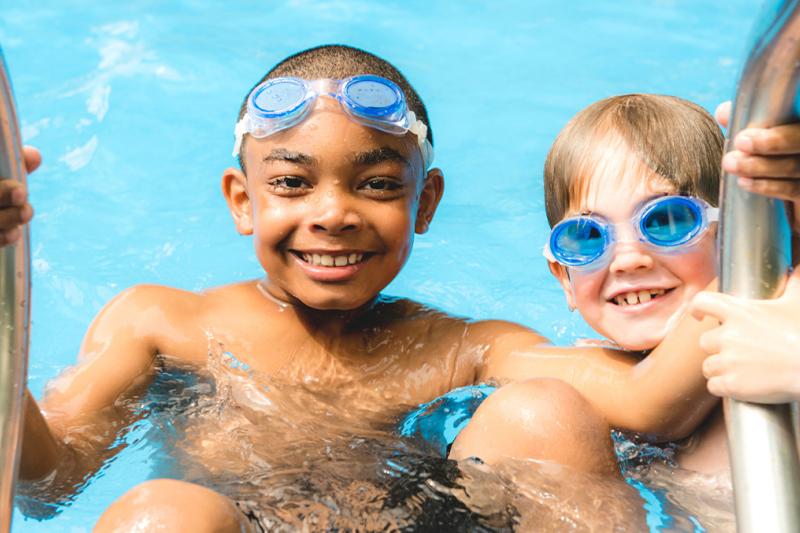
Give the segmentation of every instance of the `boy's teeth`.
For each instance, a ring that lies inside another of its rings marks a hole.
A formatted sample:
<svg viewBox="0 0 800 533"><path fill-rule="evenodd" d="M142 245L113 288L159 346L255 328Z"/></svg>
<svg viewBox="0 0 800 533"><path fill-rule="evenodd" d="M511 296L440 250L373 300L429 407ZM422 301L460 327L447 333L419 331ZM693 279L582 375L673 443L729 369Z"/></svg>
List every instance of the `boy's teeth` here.
<svg viewBox="0 0 800 533"><path fill-rule="evenodd" d="M620 306L633 305L647 302L656 297L665 294L665 289L652 289L654 290L632 291L614 297L615 303Z"/></svg>
<svg viewBox="0 0 800 533"><path fill-rule="evenodd" d="M359 263L363 258L363 254L359 253L352 253L348 255L341 255L317 254L301 253L303 260L315 266L322 266L331 267L335 266L339 267Z"/></svg>

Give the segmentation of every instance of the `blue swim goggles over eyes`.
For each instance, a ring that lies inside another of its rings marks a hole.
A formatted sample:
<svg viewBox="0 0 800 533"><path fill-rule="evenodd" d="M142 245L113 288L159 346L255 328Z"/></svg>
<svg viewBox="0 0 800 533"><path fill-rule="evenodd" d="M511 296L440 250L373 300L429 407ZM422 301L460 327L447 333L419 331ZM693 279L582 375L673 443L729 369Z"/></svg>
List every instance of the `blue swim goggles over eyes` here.
<svg viewBox="0 0 800 533"><path fill-rule="evenodd" d="M355 121L372 128L395 135L401 136L409 132L416 135L422 156L424 168L429 169L433 159L433 149L427 138L427 126L409 109L403 92L393 81L374 75L360 75L338 80L330 79L307 80L294 77L273 78L259 85L252 91L247 100L247 111L235 128L234 156L238 156L244 135L248 134L260 139L296 125L304 120L310 113L318 96L328 96L338 100L344 112Z"/></svg>
<svg viewBox="0 0 800 533"><path fill-rule="evenodd" d="M682 251L696 242L712 222L718 221L718 210L697 197L677 196L665 196L647 201L637 208L629 223L634 227L640 241L655 248L659 253L673 253ZM568 267L585 270L595 269L606 265L611 256L610 250L616 241L615 228L619 226L598 215L581 215L563 220L552 228L544 253L546 258Z"/></svg>

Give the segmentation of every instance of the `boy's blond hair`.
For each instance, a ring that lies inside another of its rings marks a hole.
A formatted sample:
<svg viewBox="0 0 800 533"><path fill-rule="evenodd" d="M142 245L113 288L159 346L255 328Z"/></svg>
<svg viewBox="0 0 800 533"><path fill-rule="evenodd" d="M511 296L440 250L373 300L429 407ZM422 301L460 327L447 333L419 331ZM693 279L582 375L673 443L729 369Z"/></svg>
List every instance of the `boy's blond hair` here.
<svg viewBox="0 0 800 533"><path fill-rule="evenodd" d="M652 171L674 186L675 192L699 197L716 206L718 201L720 168L724 140L719 127L712 116L700 106L678 97L646 94L630 94L611 97L594 103L580 112L562 129L547 156L544 171L544 187L547 218L551 226L562 220L568 209L584 195L590 178L612 149L622 146L635 162Z"/></svg>

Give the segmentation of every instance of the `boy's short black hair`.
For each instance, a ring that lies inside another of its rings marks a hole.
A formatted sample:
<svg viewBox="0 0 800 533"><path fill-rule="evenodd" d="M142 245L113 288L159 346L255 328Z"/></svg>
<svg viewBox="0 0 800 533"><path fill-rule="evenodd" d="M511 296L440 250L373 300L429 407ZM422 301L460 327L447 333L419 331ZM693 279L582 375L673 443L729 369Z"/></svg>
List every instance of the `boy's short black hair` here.
<svg viewBox="0 0 800 533"><path fill-rule="evenodd" d="M276 65L249 90L239 110L238 120L243 117L247 108L247 99L254 88L268 79L291 76L310 80L324 78L339 79L361 74L372 74L391 80L401 88L405 95L409 109L415 113L418 119L423 121L427 126L427 138L433 147L433 133L425 105L419 95L399 70L382 58L358 48L342 45L323 45L299 52L288 57ZM243 144L238 155L240 165L244 170L243 159Z"/></svg>

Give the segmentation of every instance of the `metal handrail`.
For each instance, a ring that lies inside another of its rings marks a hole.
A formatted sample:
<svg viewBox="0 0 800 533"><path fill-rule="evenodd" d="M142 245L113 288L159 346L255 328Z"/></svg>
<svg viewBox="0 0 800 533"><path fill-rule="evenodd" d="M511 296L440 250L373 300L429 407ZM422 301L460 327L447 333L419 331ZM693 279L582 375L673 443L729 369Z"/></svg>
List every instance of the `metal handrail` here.
<svg viewBox="0 0 800 533"><path fill-rule="evenodd" d="M10 530L13 507L14 487L17 475L26 379L29 331L30 273L29 233L26 225L22 237L15 245L0 248L0 531L6 532ZM25 182L25 168L13 96L4 57L0 48L0 177Z"/></svg>
<svg viewBox="0 0 800 533"><path fill-rule="evenodd" d="M726 399L724 403L734 489L738 532L800 532L800 462L796 445L796 428L793 423L790 405L762 405ZM722 292L751 299L772 299L782 292L791 264L791 232L783 202L744 191L737 185L737 177L726 173L723 177L721 199L720 244L720 287ZM730 123L728 150L734 149L730 140L746 127L768 127L798 121L800 65L800 7L797 0L774 0L766 3L755 26L749 54L741 74Z"/></svg>

